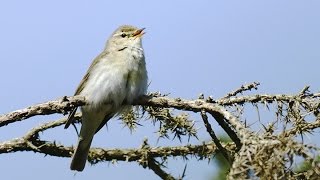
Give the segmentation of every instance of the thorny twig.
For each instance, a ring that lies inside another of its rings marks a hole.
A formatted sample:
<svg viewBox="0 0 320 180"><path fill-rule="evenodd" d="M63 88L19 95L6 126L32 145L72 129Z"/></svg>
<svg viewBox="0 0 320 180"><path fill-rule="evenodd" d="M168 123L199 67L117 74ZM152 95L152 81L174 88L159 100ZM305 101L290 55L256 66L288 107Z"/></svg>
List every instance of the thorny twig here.
<svg viewBox="0 0 320 180"><path fill-rule="evenodd" d="M217 148L223 149L232 154L232 166L228 175L229 179L238 179L258 177L262 179L271 176L276 179L290 178L299 176L312 177L319 175L320 170L319 163L314 163L315 156L311 154L319 155L319 148L314 148L309 145L305 145L297 141L295 137L299 134L302 136L306 133L310 133L320 127L320 93L310 93L308 85L295 95L279 94L280 95L261 94L241 96L236 96L239 94L257 87L259 83L253 83L248 85L244 85L239 89L230 93L226 96L222 98L214 100L210 95L206 100L203 94L197 100L189 100L178 98L170 98L157 93L147 96L142 97L133 104L153 108L155 114L161 113L160 109L168 108L198 113L202 115L203 121L212 139L216 142L217 146L210 143L199 145L192 145L172 147L160 147L154 148L145 146L144 148L132 149L110 149L92 148L88 159L92 164L104 161L120 160L125 161L141 161L145 160L158 175L163 178L168 175L168 177L173 177L162 170L159 163L154 159L158 157L178 156L185 157L188 155L195 155L201 158L209 158L217 152ZM32 151L60 157L70 157L73 151L73 147L67 147L53 142L41 140L39 132L62 125L66 120L59 120L44 124L34 128L23 137L14 139L0 143L0 154L21 151ZM64 114L76 106L80 106L87 103L83 97L75 96L73 97L64 97L55 101L51 101L6 114L0 116L0 127L38 115L46 115L56 113L60 113ZM235 111L247 104L252 105L261 104L268 106L268 104L275 104L277 119L268 126L267 131L256 131L245 126L239 116L233 114L231 110ZM185 117L177 119L176 123L169 122L175 120L174 116L164 113L162 118L168 122L164 128L178 129L186 132L197 133L192 130L194 125ZM211 115L227 133L231 137L237 148L232 144L220 144L215 135L208 121L207 113ZM292 163L293 156L301 156L312 165L312 170L296 173L287 165ZM280 131L276 129L282 124L284 128ZM129 119L130 124L135 123ZM182 133L181 136L188 134ZM160 120L156 118L155 121Z"/></svg>
<svg viewBox="0 0 320 180"><path fill-rule="evenodd" d="M253 83L242 85L240 88L233 91L229 93L221 99L225 98L229 98L233 96L235 96L240 93L244 93L242 92L254 89L257 90L257 89L260 84L259 82L253 82Z"/></svg>
<svg viewBox="0 0 320 180"><path fill-rule="evenodd" d="M218 138L215 134L208 120L208 116L206 115L205 111L201 111L201 116L203 120L205 126L207 130L207 131L211 137L213 141L216 145L219 150L226 160L231 164L232 162L230 154L221 144Z"/></svg>

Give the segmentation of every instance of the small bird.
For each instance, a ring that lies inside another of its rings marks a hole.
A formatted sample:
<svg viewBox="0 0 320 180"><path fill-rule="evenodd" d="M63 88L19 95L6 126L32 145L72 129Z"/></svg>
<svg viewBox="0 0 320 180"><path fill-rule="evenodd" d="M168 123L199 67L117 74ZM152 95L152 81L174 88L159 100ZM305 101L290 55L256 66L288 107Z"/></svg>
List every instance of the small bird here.
<svg viewBox="0 0 320 180"><path fill-rule="evenodd" d="M142 37L144 34L144 28L140 29L129 25L124 25L116 29L106 43L106 45L102 53L95 58L79 85L74 95L79 95L84 96L88 104L81 107L82 117L82 124L78 140L78 144L73 155L70 170L83 171L85 166L89 151L94 135L106 124L108 120L122 112L135 100L140 96L145 94L147 90L147 82L148 80L144 52L142 45ZM73 121L77 108L74 108L71 112L65 125L67 129Z"/></svg>

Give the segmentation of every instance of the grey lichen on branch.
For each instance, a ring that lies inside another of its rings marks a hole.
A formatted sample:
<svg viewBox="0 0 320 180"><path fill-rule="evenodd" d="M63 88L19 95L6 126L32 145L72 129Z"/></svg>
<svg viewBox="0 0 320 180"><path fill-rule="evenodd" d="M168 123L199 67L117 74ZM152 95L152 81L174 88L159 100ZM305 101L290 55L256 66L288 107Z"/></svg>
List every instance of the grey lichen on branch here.
<svg viewBox="0 0 320 180"><path fill-rule="evenodd" d="M67 114L73 107L82 106L86 104L85 98L80 96L67 97L65 96L61 98L60 99L46 102L35 105L19 110L14 111L7 114L1 115L0 116L0 127L3 126L19 121L30 118L31 117L39 115L48 115L56 113Z"/></svg>
<svg viewBox="0 0 320 180"><path fill-rule="evenodd" d="M209 154L214 154L217 150L215 145L211 142L201 144L197 145L191 145L171 147L155 147L147 149L146 148L128 149L114 149L92 148L90 150L89 157L89 161L94 164L103 161L109 161L113 160L124 161L130 161L128 162L139 160L143 155L145 151L148 151L148 154L153 157L174 156L186 156L191 154L201 156L205 156ZM61 126L66 122L65 118L62 119L42 124L32 129L23 136L24 137L14 139L0 143L0 154L7 153L11 153L19 151L37 151L44 154L60 157L71 157L73 151L73 147L64 146L55 142L45 141L39 139L39 133L49 129ZM235 147L232 143L224 144L224 145L228 150L233 151ZM34 147L28 146L32 144L37 147L35 150Z"/></svg>
<svg viewBox="0 0 320 180"><path fill-rule="evenodd" d="M228 178L232 179L247 178L249 172L254 172L253 177L265 178L267 174L276 174L277 178L292 177L297 175L288 164L292 164L291 159L295 156L303 157L312 164L313 171L307 171L305 177L312 177L318 173L319 163L315 163L315 158L311 156L309 152L318 152L319 148L308 145L301 144L296 138L312 132L320 127L320 93L311 93L308 87L303 88L300 92L294 95L280 94L267 94L239 95L257 87L259 83L253 83L244 85L220 99L215 99L211 96L205 97L202 93L199 99L191 100L179 98L173 98L157 93L150 94L139 98L133 105L141 105L142 115L128 114L120 118L126 126L132 129L140 125L137 119L143 117L144 113L149 115L146 119L151 119L153 124L160 123L158 132L160 137L167 137L172 134L179 138L186 136L197 137L197 131L193 120L190 120L188 115L184 113L189 112L199 113L203 119L203 124L213 141L201 144L170 147L155 147L145 146L134 149L113 149L91 148L88 159L92 164L104 161L130 161L140 162L161 177L174 178L170 174L166 173L155 158L167 159L166 157L175 156L186 157L192 155L202 159L210 159L216 152L222 152L226 158L230 158L232 166ZM71 157L74 147L68 147L54 142L42 140L39 133L65 124L65 118L40 125L27 132L25 136L0 143L0 153L7 153L21 151L31 151L61 157ZM65 114L76 106L81 106L87 103L83 97L75 96L73 97L64 97L60 99L39 104L23 109L9 113L0 116L0 127L20 121L38 115L47 115L57 113ZM276 118L267 125L261 124L265 128L258 131L246 125L238 114L244 113L237 108L246 105L252 105L258 109L257 104L268 107L271 112L269 105L274 103ZM211 115L234 142L230 144L221 143L216 136L207 115ZM182 111L183 113L177 115L172 110ZM277 129L276 125L286 128L281 130ZM81 119L81 115L77 114L77 120Z"/></svg>

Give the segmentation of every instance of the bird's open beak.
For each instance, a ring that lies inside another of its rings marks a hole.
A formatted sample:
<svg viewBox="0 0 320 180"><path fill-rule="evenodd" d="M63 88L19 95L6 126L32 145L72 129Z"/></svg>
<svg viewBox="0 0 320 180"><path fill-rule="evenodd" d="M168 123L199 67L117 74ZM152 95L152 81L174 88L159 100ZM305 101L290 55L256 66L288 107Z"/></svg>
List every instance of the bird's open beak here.
<svg viewBox="0 0 320 180"><path fill-rule="evenodd" d="M144 32L143 32L145 28L142 28L133 33L133 37L140 37L146 33Z"/></svg>

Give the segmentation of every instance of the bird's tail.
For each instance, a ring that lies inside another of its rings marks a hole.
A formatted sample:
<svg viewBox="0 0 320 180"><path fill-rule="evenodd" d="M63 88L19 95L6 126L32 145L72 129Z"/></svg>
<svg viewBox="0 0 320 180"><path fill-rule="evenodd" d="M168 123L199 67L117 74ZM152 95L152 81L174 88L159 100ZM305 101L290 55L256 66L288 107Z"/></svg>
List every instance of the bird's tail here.
<svg viewBox="0 0 320 180"><path fill-rule="evenodd" d="M90 147L94 136L97 131L100 128L112 117L111 114L115 114L110 109L112 108L110 104L110 107L108 106L101 108L104 111L93 111L92 109L86 110L83 106L82 109L82 124L81 128L77 147L72 158L72 161L70 166L70 170L83 171L84 168L87 160Z"/></svg>
<svg viewBox="0 0 320 180"><path fill-rule="evenodd" d="M72 159L70 167L71 170L82 171L83 171L84 168L87 160L88 155L92 140L93 136L92 136L90 140L85 140L80 137L79 138L78 144L73 156Z"/></svg>

